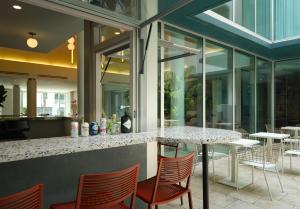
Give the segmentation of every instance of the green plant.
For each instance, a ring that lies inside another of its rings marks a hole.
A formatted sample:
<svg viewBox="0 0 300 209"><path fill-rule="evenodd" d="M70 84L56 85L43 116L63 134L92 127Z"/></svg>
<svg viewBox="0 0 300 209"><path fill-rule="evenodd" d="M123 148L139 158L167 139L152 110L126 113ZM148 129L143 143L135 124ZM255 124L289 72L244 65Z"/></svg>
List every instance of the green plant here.
<svg viewBox="0 0 300 209"><path fill-rule="evenodd" d="M0 84L0 107L4 107L3 104L6 99L7 95L6 96L7 92L2 84L1 86Z"/></svg>

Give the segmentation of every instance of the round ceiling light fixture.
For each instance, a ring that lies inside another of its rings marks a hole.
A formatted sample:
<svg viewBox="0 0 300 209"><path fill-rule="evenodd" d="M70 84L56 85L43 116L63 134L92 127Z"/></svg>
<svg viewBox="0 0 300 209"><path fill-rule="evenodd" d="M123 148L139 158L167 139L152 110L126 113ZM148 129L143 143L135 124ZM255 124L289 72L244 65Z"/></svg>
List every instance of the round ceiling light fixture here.
<svg viewBox="0 0 300 209"><path fill-rule="evenodd" d="M17 10L21 10L23 8L19 5L13 5L12 7Z"/></svg>
<svg viewBox="0 0 300 209"><path fill-rule="evenodd" d="M28 33L31 37L27 39L27 46L31 48L36 48L38 46L38 42L36 38L33 37L37 34L36 33L30 32Z"/></svg>
<svg viewBox="0 0 300 209"><path fill-rule="evenodd" d="M118 31L113 34L117 35L120 35L120 32Z"/></svg>

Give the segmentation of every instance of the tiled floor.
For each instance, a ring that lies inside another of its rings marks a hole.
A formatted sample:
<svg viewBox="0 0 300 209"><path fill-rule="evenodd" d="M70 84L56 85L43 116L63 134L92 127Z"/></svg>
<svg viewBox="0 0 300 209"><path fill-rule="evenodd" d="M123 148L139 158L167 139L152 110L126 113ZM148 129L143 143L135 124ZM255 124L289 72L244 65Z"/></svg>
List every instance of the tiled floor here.
<svg viewBox="0 0 300 209"><path fill-rule="evenodd" d="M263 170L255 169L254 176L254 184L237 191L234 188L210 181L210 208L213 209L285 209L300 209L300 158L296 157L293 157L293 169L289 170L289 157L285 157L284 161L285 169L285 173L280 175L284 189L284 193L281 192L279 183L275 173L267 172L267 176L273 197L273 201L270 201L267 188L262 171ZM198 166L195 171L194 175L191 182L191 186L193 198L194 208L197 209L202 208L202 176L201 166ZM216 180L224 178L227 174L227 159L221 159L216 161L215 160L216 174ZM176 200L168 205L159 206L159 209L184 209L188 208L187 197L184 197L184 205L180 207L180 201ZM240 177L247 181L251 182L251 168L246 166L240 166Z"/></svg>

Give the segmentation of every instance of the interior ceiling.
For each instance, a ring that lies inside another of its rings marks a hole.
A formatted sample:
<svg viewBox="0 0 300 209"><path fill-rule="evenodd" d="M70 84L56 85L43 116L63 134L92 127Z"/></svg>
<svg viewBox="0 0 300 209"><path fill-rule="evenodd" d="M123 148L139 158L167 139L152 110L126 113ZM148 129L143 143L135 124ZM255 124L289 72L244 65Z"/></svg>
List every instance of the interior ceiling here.
<svg viewBox="0 0 300 209"><path fill-rule="evenodd" d="M251 52L273 60L278 60L296 58L300 57L300 40L287 41L282 43L267 44L263 43L260 39L256 38L245 32L239 30L232 26L226 24L214 18L211 18L206 15L200 14L203 16L201 19L194 16L216 7L231 0L194 0L189 4L177 10L164 18L164 21L168 22L174 25L193 31L202 35L206 36ZM159 1L159 9L161 10L175 3L179 0L165 0L163 1Z"/></svg>
<svg viewBox="0 0 300 209"><path fill-rule="evenodd" d="M72 36L83 30L83 20L75 17L38 7L14 0L0 0L0 46L5 47L24 50L27 50L46 53L59 46ZM38 47L34 49L27 47L26 42L27 38L30 37L27 32L33 32L37 34L36 37L39 43ZM15 4L22 6L22 10L16 10L11 7Z"/></svg>

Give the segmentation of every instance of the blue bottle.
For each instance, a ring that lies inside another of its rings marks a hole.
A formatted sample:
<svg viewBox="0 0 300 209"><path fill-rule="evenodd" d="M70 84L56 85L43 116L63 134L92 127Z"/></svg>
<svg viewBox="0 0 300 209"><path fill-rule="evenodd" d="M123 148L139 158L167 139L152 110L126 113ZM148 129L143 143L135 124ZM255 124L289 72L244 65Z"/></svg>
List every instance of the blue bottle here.
<svg viewBox="0 0 300 209"><path fill-rule="evenodd" d="M89 131L91 136L99 134L98 133L99 127L97 122L91 122L90 125Z"/></svg>

